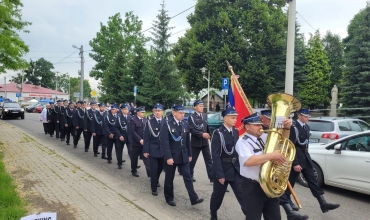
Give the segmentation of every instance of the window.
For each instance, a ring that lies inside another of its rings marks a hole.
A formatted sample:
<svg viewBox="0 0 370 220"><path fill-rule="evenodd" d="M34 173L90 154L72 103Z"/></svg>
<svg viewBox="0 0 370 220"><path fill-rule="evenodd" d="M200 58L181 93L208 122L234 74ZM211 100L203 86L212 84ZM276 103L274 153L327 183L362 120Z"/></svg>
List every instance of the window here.
<svg viewBox="0 0 370 220"><path fill-rule="evenodd" d="M370 152L370 136L368 135L361 135L363 136L358 136L354 137L344 144L342 144L342 149L344 150L357 151L361 151Z"/></svg>
<svg viewBox="0 0 370 220"><path fill-rule="evenodd" d="M351 129L347 121L342 121L338 123L339 129L341 131L351 131Z"/></svg>
<svg viewBox="0 0 370 220"><path fill-rule="evenodd" d="M4 107L19 108L20 108L20 105L17 103L4 103Z"/></svg>
<svg viewBox="0 0 370 220"><path fill-rule="evenodd" d="M311 120L307 122L311 130L311 131L328 132L334 131L334 123L329 121L313 120Z"/></svg>
<svg viewBox="0 0 370 220"><path fill-rule="evenodd" d="M359 121L359 123L362 128L362 130L366 131L369 130L370 130L370 126L367 124L361 121Z"/></svg>
<svg viewBox="0 0 370 220"><path fill-rule="evenodd" d="M359 121L349 121L350 126L352 131L362 131L362 129L359 124Z"/></svg>

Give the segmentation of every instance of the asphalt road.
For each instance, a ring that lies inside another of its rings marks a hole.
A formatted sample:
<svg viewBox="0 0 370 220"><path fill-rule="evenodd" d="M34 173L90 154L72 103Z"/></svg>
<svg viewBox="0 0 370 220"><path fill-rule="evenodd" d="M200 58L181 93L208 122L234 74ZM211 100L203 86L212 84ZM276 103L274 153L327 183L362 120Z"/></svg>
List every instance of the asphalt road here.
<svg viewBox="0 0 370 220"><path fill-rule="evenodd" d="M82 137L79 143L78 148L74 149L72 145L68 146L55 138L51 138L43 133L42 123L38 119L40 114L34 113L26 113L24 120L18 119L10 120L6 120L8 123L18 127L45 145L56 151L57 153L71 161L84 170L95 175L96 178L104 182L131 201L151 214L158 219L209 219L209 204L212 191L212 185L208 180L203 159L199 157L195 171L195 180L194 187L199 197L205 200L202 204L191 206L188 195L181 176L176 175L175 180L175 195L176 207L171 207L166 204L163 193L163 188L164 176L162 172L160 183L163 186L158 190L159 196L155 197L151 195L150 184L150 180L146 177L146 173L142 161L138 162L143 167L139 169L140 178L131 177L130 168L130 164L126 148L124 151L124 158L126 162L123 166L123 170L118 170L116 164L115 155L113 155L113 164L107 164L108 161L93 157L92 145L88 153L84 152L83 141ZM303 207L298 213L310 215L310 219L319 220L341 220L349 219L351 220L370 219L369 208L370 210L370 196L342 189L329 186L323 187L327 201L342 204L339 209L323 214L316 199L312 195L309 189L297 184L295 190ZM226 194L224 201L218 213L220 219L243 219L244 217L232 191ZM285 211L281 208L282 217L286 220Z"/></svg>

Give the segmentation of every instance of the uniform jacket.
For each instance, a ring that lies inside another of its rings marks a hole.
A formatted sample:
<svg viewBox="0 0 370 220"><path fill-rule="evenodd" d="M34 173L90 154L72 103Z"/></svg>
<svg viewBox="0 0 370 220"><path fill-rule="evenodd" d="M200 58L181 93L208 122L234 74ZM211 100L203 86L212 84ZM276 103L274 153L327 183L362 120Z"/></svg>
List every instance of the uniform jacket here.
<svg viewBox="0 0 370 220"><path fill-rule="evenodd" d="M75 119L75 124L76 128L78 125L79 129L85 129L84 125L85 123L84 124L85 113L84 109L80 108L77 108L75 112L74 121Z"/></svg>
<svg viewBox="0 0 370 220"><path fill-rule="evenodd" d="M218 179L225 178L226 181L234 181L234 177L235 173L240 174L240 166L239 162L238 155L235 149L235 145L239 138L238 132L234 127L231 134L224 125L214 131L212 136L211 145L212 158L213 162L212 168L213 174L217 180ZM228 152L234 152L229 156L224 150L222 144L220 133L222 134L225 145ZM227 161L223 161L224 158L236 158L234 163Z"/></svg>
<svg viewBox="0 0 370 220"><path fill-rule="evenodd" d="M50 122L55 122L55 117L53 108L48 108L47 111L47 120L52 121Z"/></svg>
<svg viewBox="0 0 370 220"><path fill-rule="evenodd" d="M101 115L100 111L95 111L94 116L94 124L92 124L94 133L96 133L96 135L105 135L106 133L104 129L104 119L106 118L107 112L103 112Z"/></svg>
<svg viewBox="0 0 370 220"><path fill-rule="evenodd" d="M132 137L132 146L143 146L140 144L140 140L144 138L144 132L145 124L147 123L147 119L144 117L142 123L141 120L137 117L139 116L133 116L129 124Z"/></svg>
<svg viewBox="0 0 370 220"><path fill-rule="evenodd" d="M117 138L116 135L118 133L117 129L116 124L118 120L117 117L117 113L115 118L112 113L109 111L110 112L106 112L106 114L104 118L103 127L104 131L105 129L105 134L109 135L112 134L114 135L113 139L115 139Z"/></svg>
<svg viewBox="0 0 370 220"><path fill-rule="evenodd" d="M206 115L202 113L201 112L200 117L195 111L188 119L190 134L191 132L191 146L196 147L198 147L209 146L208 141L208 139L203 138L202 135L204 133L210 133L209 127L207 121L207 115Z"/></svg>
<svg viewBox="0 0 370 220"><path fill-rule="evenodd" d="M95 129L95 122L96 124L95 120L94 115L95 110L91 109L88 110L87 109L84 115L85 119L84 117L84 129L88 131L89 132L94 133Z"/></svg>
<svg viewBox="0 0 370 220"><path fill-rule="evenodd" d="M296 155L294 160L292 166L300 165L302 168L306 168L308 160L312 167L313 166L311 158L308 152L308 144L310 133L310 128L306 123L306 130L302 127L298 121L294 121L292 126L290 130L290 134L289 138L294 144L296 148ZM307 139L307 144L303 145L299 143L304 143ZM297 138L298 135L298 140Z"/></svg>
<svg viewBox="0 0 370 220"><path fill-rule="evenodd" d="M76 126L75 121L75 113L76 109L74 108L71 110L70 108L66 108L66 110L64 116L64 124L68 124L68 127L74 127Z"/></svg>
<svg viewBox="0 0 370 220"><path fill-rule="evenodd" d="M117 128L116 132L117 132L115 135L118 140L120 136L123 136L124 140L126 143L130 143L131 139L131 134L129 126L129 123L131 119L131 115L127 115L127 118L123 116L123 114L122 113L117 116L116 128Z"/></svg>
<svg viewBox="0 0 370 220"><path fill-rule="evenodd" d="M167 121L161 125L160 136L161 144L160 148L163 153L165 161L166 160L173 158L175 164L184 164L189 163L189 158L192 154L190 143L190 136L188 124L187 122L183 121L180 122L180 126L176 123L175 118L171 120ZM177 137L181 140L176 141Z"/></svg>
<svg viewBox="0 0 370 220"><path fill-rule="evenodd" d="M150 121L149 119L148 121L144 131L144 140L143 153L149 153L150 157L157 158L161 158L163 157L163 153L161 152L160 145L160 133L161 125L166 122L165 121L162 117L160 120L160 124L155 117L151 117Z"/></svg>

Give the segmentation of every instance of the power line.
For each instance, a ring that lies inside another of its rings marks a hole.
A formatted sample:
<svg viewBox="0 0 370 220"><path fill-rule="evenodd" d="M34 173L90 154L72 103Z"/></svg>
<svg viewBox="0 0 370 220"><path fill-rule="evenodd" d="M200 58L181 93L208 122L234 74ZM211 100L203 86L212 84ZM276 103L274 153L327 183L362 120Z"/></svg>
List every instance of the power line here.
<svg viewBox="0 0 370 220"><path fill-rule="evenodd" d="M189 29L190 28L186 28L184 29L183 29L173 34L170 35L173 36L180 33Z"/></svg>
<svg viewBox="0 0 370 220"><path fill-rule="evenodd" d="M313 27L301 14L299 14L298 10L296 13L310 26L315 32L317 30L314 28Z"/></svg>
<svg viewBox="0 0 370 220"><path fill-rule="evenodd" d="M182 14L191 9L195 7L195 5L191 7L187 9L186 9L183 11L177 14L172 17L170 17L170 20ZM142 33L143 33L153 28L153 26L141 32Z"/></svg>
<svg viewBox="0 0 370 220"><path fill-rule="evenodd" d="M57 64L71 56L78 51L80 50L77 50L75 51L63 59L53 64L53 65Z"/></svg>

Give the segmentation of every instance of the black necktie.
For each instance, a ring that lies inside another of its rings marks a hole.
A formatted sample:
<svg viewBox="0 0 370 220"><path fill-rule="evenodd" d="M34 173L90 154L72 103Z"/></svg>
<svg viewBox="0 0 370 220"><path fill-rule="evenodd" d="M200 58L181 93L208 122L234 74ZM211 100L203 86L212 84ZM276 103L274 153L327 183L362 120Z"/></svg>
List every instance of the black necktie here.
<svg viewBox="0 0 370 220"><path fill-rule="evenodd" d="M158 120L158 124L162 123L161 122L161 120Z"/></svg>
<svg viewBox="0 0 370 220"><path fill-rule="evenodd" d="M264 148L264 144L261 138L259 138L257 139L261 146L263 150Z"/></svg>
<svg viewBox="0 0 370 220"><path fill-rule="evenodd" d="M306 132L306 125L303 125L303 128Z"/></svg>

